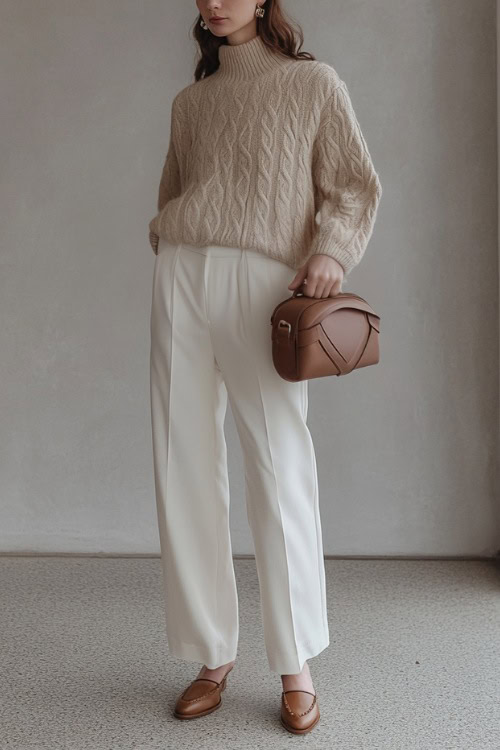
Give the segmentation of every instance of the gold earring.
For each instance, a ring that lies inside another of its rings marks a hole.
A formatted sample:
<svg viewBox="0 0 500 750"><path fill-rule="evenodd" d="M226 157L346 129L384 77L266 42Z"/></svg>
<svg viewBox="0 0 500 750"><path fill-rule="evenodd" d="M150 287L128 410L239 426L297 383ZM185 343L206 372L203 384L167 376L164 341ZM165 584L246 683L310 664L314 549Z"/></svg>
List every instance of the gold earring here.
<svg viewBox="0 0 500 750"><path fill-rule="evenodd" d="M209 28L208 27L202 18L200 22L201 27L205 30Z"/></svg>
<svg viewBox="0 0 500 750"><path fill-rule="evenodd" d="M255 15L258 17L263 17L265 13L265 9L258 5L256 6Z"/></svg>

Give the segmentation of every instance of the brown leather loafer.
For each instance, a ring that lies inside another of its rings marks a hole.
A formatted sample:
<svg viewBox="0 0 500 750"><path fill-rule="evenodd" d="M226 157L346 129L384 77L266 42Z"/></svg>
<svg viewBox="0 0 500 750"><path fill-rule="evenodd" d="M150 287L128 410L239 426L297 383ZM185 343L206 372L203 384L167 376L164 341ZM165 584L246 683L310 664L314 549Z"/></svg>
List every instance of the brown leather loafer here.
<svg viewBox="0 0 500 750"><path fill-rule="evenodd" d="M310 692L301 690L288 690L282 691L281 708L281 722L286 729L292 733L301 734L309 732L318 722L320 718L319 708L316 695Z"/></svg>
<svg viewBox="0 0 500 750"><path fill-rule="evenodd" d="M220 682L206 678L198 678L194 679L177 699L174 709L174 716L180 719L190 719L200 717L212 712L221 706L221 693L225 689L227 676L234 667L231 667Z"/></svg>

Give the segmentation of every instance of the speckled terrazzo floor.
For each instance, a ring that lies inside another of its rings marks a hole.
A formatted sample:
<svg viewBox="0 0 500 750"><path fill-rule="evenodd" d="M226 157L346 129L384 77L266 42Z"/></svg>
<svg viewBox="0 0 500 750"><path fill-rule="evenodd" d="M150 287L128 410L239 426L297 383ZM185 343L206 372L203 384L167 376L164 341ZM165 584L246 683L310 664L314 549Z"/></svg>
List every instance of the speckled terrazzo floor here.
<svg viewBox="0 0 500 750"><path fill-rule="evenodd" d="M4 557L0 559L1 610L0 685L0 746L2 750L88 750L225 749L289 748L299 744L319 750L500 750L500 573L493 563L475 561L383 560L326 560L331 646L309 662L321 712L321 722L306 736L288 734L279 722L280 677L268 669L262 637L255 560L235 558L240 607L239 657L223 694L223 703L218 712L183 723L170 714L177 693L198 673L200 664L169 656L164 633L160 562L158 558Z"/></svg>

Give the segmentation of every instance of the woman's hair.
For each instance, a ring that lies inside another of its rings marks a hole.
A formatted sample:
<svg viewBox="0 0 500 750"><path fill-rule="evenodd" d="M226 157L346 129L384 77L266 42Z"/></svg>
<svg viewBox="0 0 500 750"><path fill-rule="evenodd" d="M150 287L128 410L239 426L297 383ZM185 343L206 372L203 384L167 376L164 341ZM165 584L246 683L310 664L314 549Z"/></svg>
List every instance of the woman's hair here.
<svg viewBox="0 0 500 750"><path fill-rule="evenodd" d="M316 58L311 53L299 51L304 39L302 30L299 25L287 19L280 0L266 0L264 17L256 17L257 25L257 33L268 47L295 59L315 60ZM192 29L192 33L199 46L201 57L197 63L194 75L196 81L209 76L219 68L218 48L223 44L227 44L227 37L217 37L201 27L202 17L200 13Z"/></svg>

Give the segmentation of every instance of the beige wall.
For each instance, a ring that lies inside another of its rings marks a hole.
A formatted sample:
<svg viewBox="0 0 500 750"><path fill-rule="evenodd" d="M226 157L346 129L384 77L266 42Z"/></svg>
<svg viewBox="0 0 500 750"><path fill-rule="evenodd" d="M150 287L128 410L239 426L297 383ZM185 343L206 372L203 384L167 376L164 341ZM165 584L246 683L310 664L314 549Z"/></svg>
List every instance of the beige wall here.
<svg viewBox="0 0 500 750"><path fill-rule="evenodd" d="M149 416L149 317L153 255L147 240L147 224L154 213L157 187L167 142L171 99L191 79L195 50L187 34L196 13L195 3L106 0L99 2L7 0L3 3L2 76L1 267L1 551L158 553ZM384 188L378 221L363 262L352 274L345 288L365 296L381 315L381 364L343 378L310 381L309 422L317 450L325 553L339 555L491 555L500 546L495 502L498 459L498 308L496 72L495 4L490 0L389 0L348 3L317 0L306 5L296 0L285 5L305 29L305 48L334 66L346 82ZM242 463L232 416L228 411L227 428L232 494L233 549L236 554L254 552L244 506Z"/></svg>

